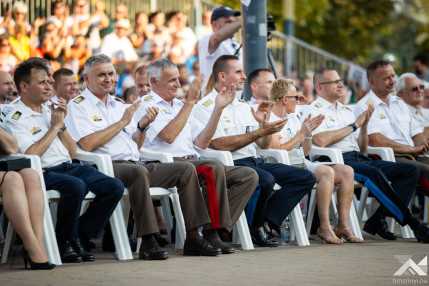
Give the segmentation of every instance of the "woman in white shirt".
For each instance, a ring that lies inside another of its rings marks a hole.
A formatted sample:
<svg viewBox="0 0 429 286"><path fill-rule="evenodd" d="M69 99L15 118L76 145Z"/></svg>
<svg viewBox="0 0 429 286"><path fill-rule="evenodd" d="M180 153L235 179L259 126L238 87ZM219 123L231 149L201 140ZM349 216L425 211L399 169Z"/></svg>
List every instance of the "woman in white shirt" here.
<svg viewBox="0 0 429 286"><path fill-rule="evenodd" d="M274 103L271 112L269 121L272 121L287 118L288 122L280 132L273 135L269 148L282 149L288 150L292 164L301 164L313 173L317 180L317 186L316 199L318 207L318 213L320 221L320 225L317 234L324 242L332 244L341 244L345 241L350 242L363 242L353 234L349 224L349 214L353 196L354 188L354 176L353 169L345 165L328 165L321 163L311 162L304 157L309 154L312 144L312 132L321 124L324 119L323 114L313 118L300 118L295 112L298 97L293 81L288 79L278 79L273 84L271 92L271 99ZM338 223L334 231L329 220L329 210L332 193L337 186L338 194L338 212L339 214Z"/></svg>

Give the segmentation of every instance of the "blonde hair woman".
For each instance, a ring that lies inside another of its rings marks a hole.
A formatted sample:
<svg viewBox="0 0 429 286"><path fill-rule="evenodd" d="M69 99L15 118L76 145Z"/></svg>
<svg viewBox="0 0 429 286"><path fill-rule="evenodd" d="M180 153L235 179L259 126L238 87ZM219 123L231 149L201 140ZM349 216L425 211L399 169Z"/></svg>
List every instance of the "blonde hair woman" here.
<svg viewBox="0 0 429 286"><path fill-rule="evenodd" d="M349 166L337 164L333 165L324 165L320 163L314 163L305 159L305 156L309 154L312 146L312 132L321 124L324 119L323 114L313 118L299 118L295 111L298 98L296 89L292 80L288 79L277 79L273 84L271 91L271 99L273 103L270 117L270 121L274 121L287 118L288 122L279 133L273 135L269 148L283 149L290 152L292 163L297 164L302 164L313 173L317 181L316 201L317 201L320 224L317 234L324 242L331 244L341 244L345 241L350 242L360 242L363 241L354 236L349 225L349 215L354 189L354 176L353 169ZM329 220L329 210L332 192L337 186L338 194L338 210L339 216L338 223L334 231Z"/></svg>

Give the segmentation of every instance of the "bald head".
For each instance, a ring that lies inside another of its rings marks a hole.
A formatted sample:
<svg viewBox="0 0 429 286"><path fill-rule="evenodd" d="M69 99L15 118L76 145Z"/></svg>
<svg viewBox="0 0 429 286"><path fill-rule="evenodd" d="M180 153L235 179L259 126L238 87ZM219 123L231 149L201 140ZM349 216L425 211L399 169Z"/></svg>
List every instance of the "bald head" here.
<svg viewBox="0 0 429 286"><path fill-rule="evenodd" d="M10 74L6 72L2 71L0 71L0 104L2 104L10 102L16 98L17 94L14 82Z"/></svg>

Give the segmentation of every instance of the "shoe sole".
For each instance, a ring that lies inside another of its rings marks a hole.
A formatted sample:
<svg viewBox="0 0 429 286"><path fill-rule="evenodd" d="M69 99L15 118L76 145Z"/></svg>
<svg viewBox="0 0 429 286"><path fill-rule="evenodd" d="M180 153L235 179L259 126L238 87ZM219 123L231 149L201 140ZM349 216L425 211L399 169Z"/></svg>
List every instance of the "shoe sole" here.
<svg viewBox="0 0 429 286"><path fill-rule="evenodd" d="M202 253L199 251L192 251L186 250L188 251L184 251L183 254L185 256L213 256L213 257L217 256L221 254L221 252L211 253Z"/></svg>

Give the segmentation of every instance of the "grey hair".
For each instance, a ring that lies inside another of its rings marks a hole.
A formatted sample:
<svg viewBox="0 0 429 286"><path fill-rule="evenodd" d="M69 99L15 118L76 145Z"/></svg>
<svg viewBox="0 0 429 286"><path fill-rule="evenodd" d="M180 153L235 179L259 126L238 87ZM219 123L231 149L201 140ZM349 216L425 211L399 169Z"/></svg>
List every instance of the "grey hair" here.
<svg viewBox="0 0 429 286"><path fill-rule="evenodd" d="M91 57L87 59L84 65L84 68L82 74L83 75L89 74L88 73L94 65L105 63L112 63L111 59L106 55L104 54L99 54L97 55L91 56Z"/></svg>
<svg viewBox="0 0 429 286"><path fill-rule="evenodd" d="M397 92L399 92L405 89L406 85L405 82L407 78L419 78L413 73L402 73L397 80L396 85L395 87Z"/></svg>
<svg viewBox="0 0 429 286"><path fill-rule="evenodd" d="M148 66L147 71L148 79L154 78L158 80L159 80L163 71L170 68L177 68L177 66L167 59L166 58L162 58L153 62Z"/></svg>

